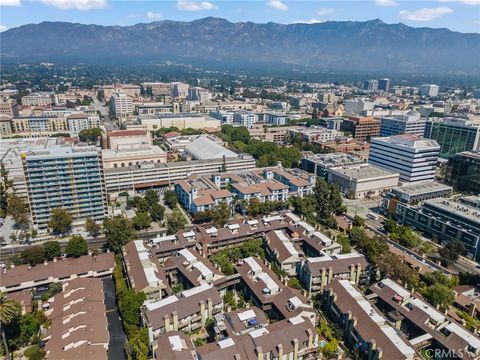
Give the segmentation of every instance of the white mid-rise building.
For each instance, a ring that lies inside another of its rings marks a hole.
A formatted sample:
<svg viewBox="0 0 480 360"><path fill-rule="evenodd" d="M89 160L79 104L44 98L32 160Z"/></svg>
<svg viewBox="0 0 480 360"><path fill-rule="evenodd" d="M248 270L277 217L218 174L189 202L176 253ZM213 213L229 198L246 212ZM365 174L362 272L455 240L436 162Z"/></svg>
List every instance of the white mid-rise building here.
<svg viewBox="0 0 480 360"><path fill-rule="evenodd" d="M111 98L111 103L112 111L116 117L120 118L124 118L129 115L133 114L133 102L131 97L124 93L114 93Z"/></svg>
<svg viewBox="0 0 480 360"><path fill-rule="evenodd" d="M239 111L234 113L234 123L245 127L250 128L257 122L258 122L259 118L258 114L256 113L244 111Z"/></svg>
<svg viewBox="0 0 480 360"><path fill-rule="evenodd" d="M421 139L416 136L406 134L389 137L372 139L369 155L369 163L387 170L399 173L401 182L410 183L414 183L428 181L433 181L435 177L436 167L440 150L440 146L435 140L425 139Z"/></svg>

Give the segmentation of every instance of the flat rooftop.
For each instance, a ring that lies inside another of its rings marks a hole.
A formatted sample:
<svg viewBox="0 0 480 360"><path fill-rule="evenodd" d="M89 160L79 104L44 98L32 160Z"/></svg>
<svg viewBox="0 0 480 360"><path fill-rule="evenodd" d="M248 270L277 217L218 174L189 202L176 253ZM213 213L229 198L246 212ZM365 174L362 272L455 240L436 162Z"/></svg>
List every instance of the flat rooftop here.
<svg viewBox="0 0 480 360"><path fill-rule="evenodd" d="M390 144L405 148L421 150L422 149L440 149L439 144L435 140L423 138L418 138L420 137L410 134L404 134L388 137L384 137L376 138L372 139L372 143L383 143Z"/></svg>
<svg viewBox="0 0 480 360"><path fill-rule="evenodd" d="M331 167L348 165L364 163L366 160L359 156L354 154L342 153L331 153L327 154L307 154L303 158L325 166L327 167Z"/></svg>
<svg viewBox="0 0 480 360"><path fill-rule="evenodd" d="M452 190L452 187L447 185L436 182L427 182L411 185L398 187L393 189L396 193L401 193L412 196L415 195L420 195L429 193L433 192L442 191Z"/></svg>
<svg viewBox="0 0 480 360"><path fill-rule="evenodd" d="M450 213L456 216L467 219L471 221L480 225L480 210L459 201L459 199L450 199L438 198L436 199L426 200L425 203L431 206Z"/></svg>
<svg viewBox="0 0 480 360"><path fill-rule="evenodd" d="M383 178L397 177L400 175L397 173L391 172L375 166L368 164L363 165L349 166L334 168L330 170L332 173L336 173L352 179L359 180L365 180Z"/></svg>

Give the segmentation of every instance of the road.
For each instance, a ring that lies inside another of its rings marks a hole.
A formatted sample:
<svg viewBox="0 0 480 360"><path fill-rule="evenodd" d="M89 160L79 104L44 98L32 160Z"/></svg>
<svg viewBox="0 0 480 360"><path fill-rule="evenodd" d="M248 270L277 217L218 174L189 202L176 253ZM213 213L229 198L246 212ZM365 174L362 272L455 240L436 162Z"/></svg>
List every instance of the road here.
<svg viewBox="0 0 480 360"><path fill-rule="evenodd" d="M31 246L37 245L41 245L43 242L36 242L31 245L11 245L0 248L0 264L5 264L9 258L16 254L20 255L23 250ZM106 242L105 237L101 236L97 238L87 238L88 245L90 250L97 249L102 249ZM137 238L142 239L150 239L155 237L159 234L163 234L165 232L156 230L155 231L137 232ZM66 239L58 240L62 248L62 250L68 241L67 237Z"/></svg>
<svg viewBox="0 0 480 360"><path fill-rule="evenodd" d="M127 338L122 326L121 319L115 301L115 286L112 278L108 277L103 279L104 298L107 312L106 312L108 323L108 329L110 338L108 350L108 360L122 360L126 359L124 348Z"/></svg>

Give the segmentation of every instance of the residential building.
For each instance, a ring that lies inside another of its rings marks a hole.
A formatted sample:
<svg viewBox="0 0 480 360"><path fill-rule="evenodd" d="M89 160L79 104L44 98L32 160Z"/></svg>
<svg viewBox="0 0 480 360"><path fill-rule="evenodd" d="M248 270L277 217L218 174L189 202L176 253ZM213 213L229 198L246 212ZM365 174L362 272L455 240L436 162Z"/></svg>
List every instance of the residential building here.
<svg viewBox="0 0 480 360"><path fill-rule="evenodd" d="M259 114L257 113L246 111L236 111L234 114L233 119L233 123L242 126L246 126L244 127L250 128L256 123L259 121Z"/></svg>
<svg viewBox="0 0 480 360"><path fill-rule="evenodd" d="M133 164L129 166L106 169L104 170L105 186L108 193L117 193L123 191L169 185L176 181L184 179L193 174L203 175L226 171L238 171L255 169L255 159L249 155L242 155L235 154L235 157L216 158L204 160L181 161L168 163L153 163L149 162L145 163Z"/></svg>
<svg viewBox="0 0 480 360"><path fill-rule="evenodd" d="M343 193L353 198L361 198L378 196L383 192L394 187L398 186L399 178L399 174L391 172L375 166L367 164L363 165L345 166L344 167L332 168L328 170L328 183L337 184L342 192Z"/></svg>
<svg viewBox="0 0 480 360"><path fill-rule="evenodd" d="M314 174L326 180L328 179L328 169L336 167L348 166L366 163L365 159L353 153L340 153L320 154L316 154L312 153L304 155L301 161L301 168L304 170Z"/></svg>
<svg viewBox="0 0 480 360"><path fill-rule="evenodd" d="M53 99L51 94L47 92L38 92L36 93L32 93L28 95L22 97L21 101L22 105L27 106L47 106L52 104L53 103Z"/></svg>
<svg viewBox="0 0 480 360"><path fill-rule="evenodd" d="M416 111L412 110L405 115L401 115L389 117L382 117L381 120L380 136L385 137L402 134L407 134L416 135L419 137L423 137L425 132L426 120L421 118L420 113Z"/></svg>
<svg viewBox="0 0 480 360"><path fill-rule="evenodd" d="M206 175L201 176L193 175L184 180L181 180L175 183L175 191L179 199L179 201L186 210L193 214L211 209L223 202L227 203L230 208L233 198L233 194L229 191L218 186Z"/></svg>
<svg viewBox="0 0 480 360"><path fill-rule="evenodd" d="M69 212L73 219L73 224L83 224L88 217L101 222L107 214L107 203L101 155L98 148L89 146L75 146L65 144L61 145L53 145L43 150L25 152L21 155L28 194L29 203L35 228L46 232L52 209L63 208Z"/></svg>
<svg viewBox="0 0 480 360"><path fill-rule="evenodd" d="M267 358L272 359L310 360L315 359L320 346L319 337L313 325L307 320L300 316L298 316L272 323L266 326L258 326L250 332L244 334L231 336L196 348L194 360L227 360L250 359L254 360ZM192 359L187 355L186 359Z"/></svg>
<svg viewBox="0 0 480 360"><path fill-rule="evenodd" d="M83 130L91 129L100 127L100 119L98 115L91 115L80 113L82 114L73 114L67 117L68 130L71 135L76 135Z"/></svg>
<svg viewBox="0 0 480 360"><path fill-rule="evenodd" d="M234 122L234 116L235 112L233 111L217 110L215 111L211 111L209 115L213 118L217 119L221 121L221 124L233 124Z"/></svg>
<svg viewBox="0 0 480 360"><path fill-rule="evenodd" d="M114 113L116 117L121 118L125 118L133 114L133 102L131 97L125 93L121 92L117 93L113 93L110 99L111 103L111 107L112 113Z"/></svg>
<svg viewBox="0 0 480 360"><path fill-rule="evenodd" d="M443 197L449 197L452 192L452 187L436 182L422 182L420 183L396 187L384 195L380 206L381 210L389 214L395 215L398 202L414 205L426 200Z"/></svg>
<svg viewBox="0 0 480 360"><path fill-rule="evenodd" d="M151 92L153 96L170 96L171 92L171 84L169 83L157 82L145 82L141 84L143 85L142 86L146 91L151 88Z"/></svg>
<svg viewBox="0 0 480 360"><path fill-rule="evenodd" d="M143 292L146 296L147 300L152 301L158 301L173 294L169 286L167 279L161 265L151 251L150 247L141 240L134 240L127 243L122 249L122 259L128 285L136 292Z"/></svg>
<svg viewBox="0 0 480 360"><path fill-rule="evenodd" d="M256 124L248 129L251 137L254 139L265 141L274 142L278 144L283 144L288 133L289 127L266 127L262 124Z"/></svg>
<svg viewBox="0 0 480 360"><path fill-rule="evenodd" d="M316 126L312 126L308 128L301 128L297 127L288 129L288 132L291 137L295 137L295 136L299 137L302 141L311 142L317 142L322 143L335 140L338 138L343 137L343 133L339 131L322 127Z"/></svg>
<svg viewBox="0 0 480 360"><path fill-rule="evenodd" d="M263 123L270 124L274 126L286 126L289 120L289 116L287 114L281 113L269 112L265 112L267 113L263 113Z"/></svg>
<svg viewBox="0 0 480 360"><path fill-rule="evenodd" d="M352 100L347 100L346 99L344 108L346 113L352 115L360 115L362 116L367 115L371 115L371 111L372 112L374 107L374 103L370 101L363 99L357 98Z"/></svg>
<svg viewBox="0 0 480 360"><path fill-rule="evenodd" d="M221 127L221 121L208 116L190 113L183 113L179 114L157 114L153 116L140 116L137 120L139 125L145 126L148 131L154 131L163 128L176 127L181 130L186 128L201 129L210 128L215 129Z"/></svg>
<svg viewBox="0 0 480 360"><path fill-rule="evenodd" d="M408 360L419 359L417 353L405 336L401 336L394 328L389 325L387 321L375 307L365 298L357 287L351 284L349 280L344 280L338 279L327 285L323 293L324 310L329 318L341 326L346 344L361 353L365 359L371 360L380 359L396 359Z"/></svg>
<svg viewBox="0 0 480 360"><path fill-rule="evenodd" d="M165 334L161 335L151 344L154 360L195 360L196 353L194 349L194 345L190 336L180 331L172 331Z"/></svg>
<svg viewBox="0 0 480 360"><path fill-rule="evenodd" d="M171 83L171 96L174 98L180 98L184 99L188 97L189 85L185 83L178 82L175 82Z"/></svg>
<svg viewBox="0 0 480 360"><path fill-rule="evenodd" d="M421 96L434 97L438 96L439 90L439 86L434 84L424 84L419 87L419 92Z"/></svg>
<svg viewBox="0 0 480 360"><path fill-rule="evenodd" d="M207 89L199 87L192 87L188 88L188 100L193 101L198 101L202 103L204 103L210 100L211 96L211 94Z"/></svg>
<svg viewBox="0 0 480 360"><path fill-rule="evenodd" d="M50 305L45 314L51 323L45 330L46 335L42 340L45 344L44 348L47 359L70 359L74 358L85 359L107 359L110 337L108 326L107 313L103 283L100 279L90 278L77 278L63 283L61 292L57 294L44 305Z"/></svg>
<svg viewBox="0 0 480 360"><path fill-rule="evenodd" d="M114 253L101 253L94 256L88 255L81 256L77 258L67 258L59 260L55 259L35 266L25 265L13 266L9 268L5 267L2 271L2 275L0 278L0 291L8 293L51 284L57 282L64 282L72 280L79 277L104 277L112 274L115 263Z"/></svg>
<svg viewBox="0 0 480 360"><path fill-rule="evenodd" d="M403 134L389 137L379 138L372 138L368 163L396 173L400 173L400 181L405 183L430 182L435 180L436 169L440 147L435 140L427 139L422 139L417 136L408 134Z"/></svg>
<svg viewBox="0 0 480 360"><path fill-rule="evenodd" d="M467 151L459 153L449 159L446 174L445 176L446 182L455 187L458 191L474 193L480 194L480 150L476 151Z"/></svg>
<svg viewBox="0 0 480 360"><path fill-rule="evenodd" d="M456 295L453 305L462 311L467 313L471 316L476 318L480 318L480 291L479 286L471 285L460 285L452 289Z"/></svg>
<svg viewBox="0 0 480 360"><path fill-rule="evenodd" d="M388 93L390 88L390 79L386 78L382 78L384 79L380 79L378 83L378 90L380 90Z"/></svg>
<svg viewBox="0 0 480 360"><path fill-rule="evenodd" d="M367 268L368 264L363 255L355 252L345 254L336 254L328 255L324 254L319 257L311 257L302 262L299 278L309 294L323 291L326 286L336 279L348 280L352 284L358 285L361 278Z"/></svg>
<svg viewBox="0 0 480 360"><path fill-rule="evenodd" d="M353 137L357 140L362 141L369 141L372 137L376 137L380 135L380 128L381 124L380 120L372 117L349 117L343 120L340 127L340 131L351 133Z"/></svg>
<svg viewBox="0 0 480 360"><path fill-rule="evenodd" d="M372 293L369 297L375 300L377 305L395 326L396 330L408 336L410 345L419 351L424 348L437 349L437 353L443 354L448 353L450 358L478 359L480 355L480 338L466 329L456 321L423 300L419 296L390 279L386 278L374 284L369 288Z"/></svg>
<svg viewBox="0 0 480 360"><path fill-rule="evenodd" d="M455 240L461 241L465 247L466 255L478 261L480 257L480 198L475 196L470 197L450 198L437 198L424 201L422 205L410 205L399 202L396 209L396 218L399 223L406 225L423 232L443 244Z"/></svg>
<svg viewBox="0 0 480 360"><path fill-rule="evenodd" d="M292 240L292 238L284 230L278 229L280 230L272 230L265 235L265 243L268 257L283 271L289 276L298 276L300 266L303 253L298 244Z"/></svg>
<svg viewBox="0 0 480 360"><path fill-rule="evenodd" d="M191 332L196 330L205 325L207 319L212 318L219 313L223 313L223 301L218 291L212 285L205 284L183 291L178 295L172 295L161 300L143 305L142 312L143 324L148 328L150 343L162 334L172 331L186 331Z"/></svg>
<svg viewBox="0 0 480 360"><path fill-rule="evenodd" d="M427 121L424 134L424 137L435 140L438 142L441 148L439 157L447 159L454 156L458 153L466 151L474 151L480 149L480 123L469 119L465 117L454 116L438 120L431 120Z"/></svg>
<svg viewBox="0 0 480 360"><path fill-rule="evenodd" d="M109 99L116 93L122 93L130 97L131 98L135 98L139 97L141 92L141 88L139 85L131 84L115 84L111 85L106 85L102 86L102 90L104 91L104 97L105 99Z"/></svg>

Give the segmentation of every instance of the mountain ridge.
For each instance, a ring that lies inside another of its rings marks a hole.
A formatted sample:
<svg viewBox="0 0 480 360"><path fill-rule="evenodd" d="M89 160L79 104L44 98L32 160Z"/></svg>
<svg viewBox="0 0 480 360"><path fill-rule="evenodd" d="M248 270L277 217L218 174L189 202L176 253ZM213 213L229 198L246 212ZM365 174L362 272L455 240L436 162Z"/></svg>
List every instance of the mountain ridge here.
<svg viewBox="0 0 480 360"><path fill-rule="evenodd" d="M111 26L54 21L47 21L37 24L28 24L0 33L0 52L3 62L39 61L100 63L98 62L142 62L147 63L162 60L198 61L227 63L233 66L241 66L242 62L265 64L274 63L318 69L354 71L378 71L408 73L480 74L480 34L455 32L445 28L435 29L425 27L419 28L410 27L402 23L387 24L378 19L363 21L329 21L313 24L298 23L290 24L242 22L231 22L222 18L209 17L190 21L163 20L126 26L115 25Z"/></svg>

